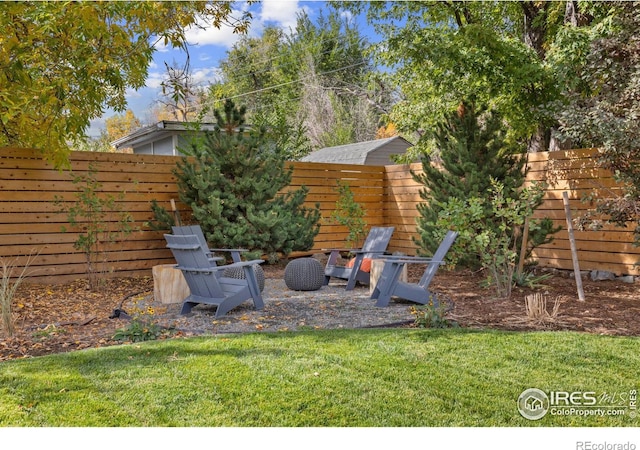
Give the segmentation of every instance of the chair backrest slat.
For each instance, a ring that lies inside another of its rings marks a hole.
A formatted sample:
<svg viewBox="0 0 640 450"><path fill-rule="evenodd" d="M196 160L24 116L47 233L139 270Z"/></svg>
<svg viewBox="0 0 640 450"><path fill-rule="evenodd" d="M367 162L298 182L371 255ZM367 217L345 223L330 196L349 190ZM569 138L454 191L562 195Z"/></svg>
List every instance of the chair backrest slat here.
<svg viewBox="0 0 640 450"><path fill-rule="evenodd" d="M202 229L200 225L191 225L187 226L173 226L172 231L174 235L195 235L198 239L198 240L206 254L209 252L208 245Z"/></svg>
<svg viewBox="0 0 640 450"><path fill-rule="evenodd" d="M370 258L377 253L384 252L387 248L394 230L394 227L372 227L363 245L362 250L364 252L372 252L364 254L364 257Z"/></svg>
<svg viewBox="0 0 640 450"><path fill-rule="evenodd" d="M426 269L418 284L423 287L428 287L436 273L439 267L445 259L446 255L458 236L458 233L454 231L448 231L445 237L439 246L432 258L434 262L429 264Z"/></svg>
<svg viewBox="0 0 640 450"><path fill-rule="evenodd" d="M204 297L224 297L224 294L216 276L213 271L209 272L200 272L190 271L187 269L206 269L212 267L203 249L198 237L195 235L173 235L165 234L165 238L167 242L167 247L170 248L178 264L178 268L182 270L186 281L192 294Z"/></svg>

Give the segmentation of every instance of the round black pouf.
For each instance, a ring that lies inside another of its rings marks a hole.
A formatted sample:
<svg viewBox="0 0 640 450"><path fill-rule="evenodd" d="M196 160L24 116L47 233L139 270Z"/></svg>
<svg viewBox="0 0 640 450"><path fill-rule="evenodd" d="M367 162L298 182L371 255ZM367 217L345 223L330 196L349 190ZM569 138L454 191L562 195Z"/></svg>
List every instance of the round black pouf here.
<svg viewBox="0 0 640 450"><path fill-rule="evenodd" d="M242 267L233 267L224 269L223 276L229 278L242 279L246 278ZM260 265L256 264L252 266L256 275L256 277L259 287L261 293L264 290L265 284L265 276L264 271Z"/></svg>
<svg viewBox="0 0 640 450"><path fill-rule="evenodd" d="M285 269L284 276L285 282L288 288L292 290L304 291L319 290L323 284L324 278L324 269L320 262L313 258L298 258L288 263Z"/></svg>

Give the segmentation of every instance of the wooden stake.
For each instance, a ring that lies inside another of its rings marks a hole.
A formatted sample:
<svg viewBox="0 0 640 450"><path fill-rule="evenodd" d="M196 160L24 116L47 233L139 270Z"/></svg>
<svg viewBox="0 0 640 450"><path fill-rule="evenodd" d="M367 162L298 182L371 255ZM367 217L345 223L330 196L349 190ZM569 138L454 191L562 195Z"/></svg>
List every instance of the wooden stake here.
<svg viewBox="0 0 640 450"><path fill-rule="evenodd" d="M573 264L574 272L578 293L578 301L584 301L585 299L577 254L577 251L574 234L569 203L568 193L564 190L563 195L563 201L565 212L568 233L570 242Z"/></svg>
<svg viewBox="0 0 640 450"><path fill-rule="evenodd" d="M521 248L517 270L516 275L521 276L524 268L524 264L526 255L527 244L529 231L529 217L526 217L525 219Z"/></svg>
<svg viewBox="0 0 640 450"><path fill-rule="evenodd" d="M177 226L181 226L181 221L179 212L177 209L174 198L170 200L172 210L174 215L176 224Z"/></svg>

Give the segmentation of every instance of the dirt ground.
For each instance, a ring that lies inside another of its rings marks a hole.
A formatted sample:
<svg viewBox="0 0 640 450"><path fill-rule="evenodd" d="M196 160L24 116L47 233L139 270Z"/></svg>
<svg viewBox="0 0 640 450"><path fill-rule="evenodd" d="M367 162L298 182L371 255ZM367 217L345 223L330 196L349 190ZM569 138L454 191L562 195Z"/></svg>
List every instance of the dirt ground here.
<svg viewBox="0 0 640 450"><path fill-rule="evenodd" d="M586 301L578 301L575 279L570 273L558 273L543 282L544 286L535 289L515 287L511 299L495 299L493 289L482 287L483 274L466 271L447 272L441 268L431 285L431 290L448 298L453 306L447 317L463 327L509 330L570 330L599 334L640 336L640 281L630 284L618 280L600 281L583 280ZM128 324L126 318L112 317L117 309L128 299L139 297L153 298L153 280L149 277L110 280L100 292L89 292L83 280L61 285L22 285L18 291L13 305L16 333L9 338L0 333L0 360L31 357L88 348L119 345L119 341L113 339L115 332ZM542 321L528 318L525 303L525 296L540 292L547 301L547 311L551 313L557 299L557 314ZM284 265L262 265L267 278L283 278ZM188 329L182 328L159 338L178 338L193 335ZM409 279L414 282L421 273L409 271ZM389 324L389 326L414 326L411 324Z"/></svg>

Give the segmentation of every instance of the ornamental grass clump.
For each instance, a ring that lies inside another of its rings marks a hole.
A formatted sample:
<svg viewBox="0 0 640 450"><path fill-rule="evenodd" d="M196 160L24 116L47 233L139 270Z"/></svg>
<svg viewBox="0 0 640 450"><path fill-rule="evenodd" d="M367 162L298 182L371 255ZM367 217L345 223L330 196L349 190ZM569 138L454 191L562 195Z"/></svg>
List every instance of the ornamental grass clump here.
<svg viewBox="0 0 640 450"><path fill-rule="evenodd" d="M30 255L21 270L17 270L17 260L7 260L0 257L0 312L2 324L2 328L5 336L12 337L15 332L15 327L12 307L16 291L24 280L27 275L28 267L36 256ZM15 277L13 273L18 272Z"/></svg>
<svg viewBox="0 0 640 450"><path fill-rule="evenodd" d="M535 293L530 295L525 296L525 305L527 317L529 320L539 324L556 321L555 320L559 312L560 304L560 297L556 296L554 300L553 306L551 311L548 311L547 304L547 297L543 294L539 293Z"/></svg>

